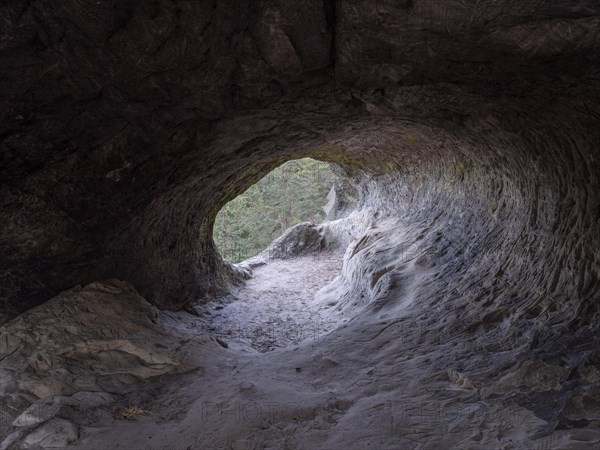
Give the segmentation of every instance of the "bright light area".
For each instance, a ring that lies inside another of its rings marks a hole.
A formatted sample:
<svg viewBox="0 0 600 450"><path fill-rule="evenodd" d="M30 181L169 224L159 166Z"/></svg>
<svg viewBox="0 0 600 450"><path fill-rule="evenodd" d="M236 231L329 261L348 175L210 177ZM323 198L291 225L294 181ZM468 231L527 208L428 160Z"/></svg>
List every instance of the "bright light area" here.
<svg viewBox="0 0 600 450"><path fill-rule="evenodd" d="M236 263L254 256L263 250L289 227L304 221L322 222L325 217L323 208L328 194L334 183L334 176L328 164L308 158L287 162L272 171L242 194L225 205L218 214L214 225L213 238L221 255L226 259Z"/></svg>

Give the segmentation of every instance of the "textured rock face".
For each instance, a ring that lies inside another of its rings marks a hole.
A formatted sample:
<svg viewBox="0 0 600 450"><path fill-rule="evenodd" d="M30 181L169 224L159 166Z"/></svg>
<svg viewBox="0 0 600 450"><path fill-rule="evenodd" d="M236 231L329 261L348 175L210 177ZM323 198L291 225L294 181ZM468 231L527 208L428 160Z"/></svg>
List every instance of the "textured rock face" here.
<svg viewBox="0 0 600 450"><path fill-rule="evenodd" d="M126 393L135 389L144 380L152 377L194 369L185 364L178 349L182 344L175 337L167 338L157 345L143 337L157 333L157 309L140 297L127 283L116 281L97 282L62 293L39 309L33 309L15 319L0 330L0 352L4 357L0 371L3 387L3 396L18 391L16 396L5 401L17 408L31 398L50 399L50 404L41 405L30 414L24 413L13 422L14 426L28 426L42 421L33 414L40 411L50 413L56 405L56 413L61 405L81 404L84 408L104 399L91 398L99 392Z"/></svg>
<svg viewBox="0 0 600 450"><path fill-rule="evenodd" d="M1 246L1 292L4 314L10 317L75 284L110 276L128 280L156 306L175 308L196 297L224 289L235 274L216 253L209 234L218 208L276 165L290 158L308 156L340 164L359 187L363 214L354 229L361 230L345 267L346 286L358 286L369 299L379 298L373 290L403 285L396 277L402 263L376 250L406 245L420 253L416 262L430 271L421 295L449 321L479 330L497 324L539 331L515 336L515 342L563 349L576 344L561 335L586 343L597 324L599 275L598 149L600 142L599 4L592 0L565 2L514 1L440 2L434 0L361 2L357 1L231 2L66 2L56 5L35 1L5 3L0 9L2 62L0 146Z"/></svg>
<svg viewBox="0 0 600 450"><path fill-rule="evenodd" d="M336 175L334 178L334 184L327 196L326 203L322 208L326 215L325 220L330 221L346 217L356 208L358 199L356 190L351 181L342 175ZM334 174L337 170L337 166L329 165L334 170Z"/></svg>
<svg viewBox="0 0 600 450"><path fill-rule="evenodd" d="M152 320L157 307L173 308L224 289L246 273L222 261L211 242L211 226L219 208L275 166L291 158L310 157L337 163L360 191L358 210L323 229L348 245L341 275L316 298L351 320L324 341L325 356L281 352L275 375L291 367L305 367L306 391L322 402L324 392L313 391L315 378L340 380L340 385L323 387L351 393L356 402L351 408L323 405L323 410L349 409L326 441L329 449L367 442L382 448L362 425L366 410L377 427L390 417L372 405L393 405L399 400L445 407L448 397L486 410L476 427L486 429L505 403L534 418L526 439L506 435L524 449L556 431L597 428L600 246L600 34L600 4L595 0L368 1L84 1L7 1L0 6L0 199L0 296L5 319L38 305L63 289L112 276L129 281L154 307L139 298L125 283L99 283L68 293L11 321L2 338L2 382L14 412L15 442L50 443L59 428L64 444L77 436L78 428L63 421L61 409L100 400L97 392L124 395L145 380L190 369L177 356L177 337L165 336L166 349L150 353L149 342L162 332ZM498 446L489 433L458 438L446 432L426 439L429 446ZM210 401L229 395L221 366L204 392L218 393ZM225 351L215 341L198 342L198 362ZM250 372L268 400L279 381ZM390 435L405 447L411 437L394 429ZM98 316L107 320L87 329L85 318ZM135 332L135 338L120 339L124 325ZM400 408L399 415L409 422L420 418ZM570 435L555 446L573 449ZM363 388L361 375L377 379ZM136 437L115 431L115 440ZM104 379L88 363L109 373ZM377 385L383 377L391 386Z"/></svg>
<svg viewBox="0 0 600 450"><path fill-rule="evenodd" d="M262 252L258 255L246 261L250 266L266 262L271 259L283 259L296 256L305 255L320 251L323 245L323 237L317 225L311 222L302 222L288 229L278 238L274 241Z"/></svg>
<svg viewBox="0 0 600 450"><path fill-rule="evenodd" d="M540 266L538 277L551 280L562 259L555 253L569 254L573 263L569 284L589 294L596 285L598 256L593 249L597 215L598 81L598 4L593 0L563 3L530 1L441 2L436 1L376 2L303 0L268 2L64 2L57 7L41 2L7 2L1 7L2 30L1 183L2 211L2 297L8 316L42 302L66 287L114 275L131 281L149 300L160 306L175 307L226 284L210 239L210 226L218 207L276 164L290 157L309 155L346 164L363 181L372 173L402 170L402 177L394 177L408 196L408 186L419 187L402 206L417 217L416 205L446 202L444 221L450 212L464 214L448 228L472 233L484 224L476 205L487 205L498 214L497 236L507 232L514 243L512 260ZM378 200L393 209L399 202L390 186L379 190ZM456 164L467 164L443 190L439 177L451 178ZM491 221L477 232L482 237L494 228Z"/></svg>
<svg viewBox="0 0 600 450"><path fill-rule="evenodd" d="M222 349L216 341L206 335L182 336L173 325L173 318L162 314L137 294L129 284L115 280L93 283L64 292L37 308L32 309L0 327L0 352L2 363L0 370L0 400L2 404L1 433L1 448L8 448L15 441L20 440L20 445L10 448L63 448L78 438L79 425L99 424L112 419L115 406L129 405L134 401L140 401L139 394L145 389L151 392L153 388L160 387L169 376L202 372L200 364L209 359L203 352L218 352ZM202 355L200 360L189 357L199 349Z"/></svg>

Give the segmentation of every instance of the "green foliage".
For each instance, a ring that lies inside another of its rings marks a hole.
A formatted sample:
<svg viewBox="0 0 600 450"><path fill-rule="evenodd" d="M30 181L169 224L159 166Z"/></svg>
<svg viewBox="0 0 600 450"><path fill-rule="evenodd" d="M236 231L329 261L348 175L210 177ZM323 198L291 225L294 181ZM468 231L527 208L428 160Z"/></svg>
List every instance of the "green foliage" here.
<svg viewBox="0 0 600 450"><path fill-rule="evenodd" d="M327 164L306 158L287 162L272 171L242 194L225 205L218 213L213 230L213 239L222 256L233 262L240 262L259 253L288 228L300 222L307 221L321 222L324 218L323 206L326 201L326 197L333 184L334 177Z"/></svg>

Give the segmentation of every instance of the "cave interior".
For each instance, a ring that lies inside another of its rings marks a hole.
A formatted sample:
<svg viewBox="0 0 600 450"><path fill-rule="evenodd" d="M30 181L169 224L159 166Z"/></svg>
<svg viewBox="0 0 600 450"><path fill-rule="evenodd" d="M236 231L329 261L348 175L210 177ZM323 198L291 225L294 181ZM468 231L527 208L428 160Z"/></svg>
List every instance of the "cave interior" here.
<svg viewBox="0 0 600 450"><path fill-rule="evenodd" d="M31 1L7 0L0 5L0 219L0 448L273 449L598 448L600 436L600 3L596 0L279 0ZM282 163L306 157L329 163L359 193L357 207L336 211L321 224L306 224L290 229L257 257L236 265L220 257L211 235L218 210ZM236 339L223 317L225 311L239 318L244 332L272 306L279 307L276 327L319 325L317 337L284 340L273 346L259 327L254 339Z"/></svg>

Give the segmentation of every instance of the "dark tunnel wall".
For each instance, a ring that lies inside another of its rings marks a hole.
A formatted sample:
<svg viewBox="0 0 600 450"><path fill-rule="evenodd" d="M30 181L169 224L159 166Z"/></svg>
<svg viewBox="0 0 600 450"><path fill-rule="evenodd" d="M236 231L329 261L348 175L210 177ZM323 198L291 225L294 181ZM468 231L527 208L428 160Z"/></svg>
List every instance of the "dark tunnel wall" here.
<svg viewBox="0 0 600 450"><path fill-rule="evenodd" d="M340 163L363 188L363 210L400 220L410 243L432 248L434 258L420 262L433 270L431 285L445 300L490 282L512 284L493 304L496 317L505 318L504 309L522 309L526 318L550 309L585 327L597 313L599 262L600 35L600 5L594 1L476 1L304 1L134 2L6 2L1 7L0 56L2 60L0 152L1 229L0 294L6 319L71 286L110 276L128 280L154 304L172 309L227 286L236 273L216 255L210 238L211 221L219 206L287 158L308 156ZM344 268L350 286L362 286L380 262L361 254Z"/></svg>

